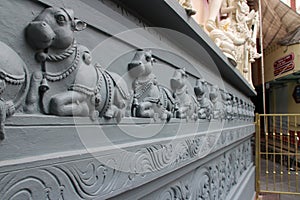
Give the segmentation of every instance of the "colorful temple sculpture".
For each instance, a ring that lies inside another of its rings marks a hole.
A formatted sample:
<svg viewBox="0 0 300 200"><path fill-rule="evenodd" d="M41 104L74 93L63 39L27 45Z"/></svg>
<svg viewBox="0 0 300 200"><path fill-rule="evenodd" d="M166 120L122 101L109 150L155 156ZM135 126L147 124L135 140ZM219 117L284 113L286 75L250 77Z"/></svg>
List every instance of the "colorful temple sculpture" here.
<svg viewBox="0 0 300 200"><path fill-rule="evenodd" d="M203 0L205 1L193 1L190 3L197 12L193 17L228 58L234 67L235 66L245 78L253 88L252 79L252 72L251 65L254 61L262 56L257 51L257 41L259 29L259 16L258 11L251 9L247 3L247 0L213 0L209 1Z"/></svg>

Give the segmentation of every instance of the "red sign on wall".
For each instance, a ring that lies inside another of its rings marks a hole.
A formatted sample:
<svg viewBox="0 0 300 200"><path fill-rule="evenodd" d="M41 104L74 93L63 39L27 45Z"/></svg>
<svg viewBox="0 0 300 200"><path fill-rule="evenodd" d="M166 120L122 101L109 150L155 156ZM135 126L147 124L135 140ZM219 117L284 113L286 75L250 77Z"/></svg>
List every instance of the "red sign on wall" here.
<svg viewBox="0 0 300 200"><path fill-rule="evenodd" d="M277 76L285 73L294 69L295 68L294 59L294 53L292 53L288 55L275 61L273 65L274 69L274 76Z"/></svg>

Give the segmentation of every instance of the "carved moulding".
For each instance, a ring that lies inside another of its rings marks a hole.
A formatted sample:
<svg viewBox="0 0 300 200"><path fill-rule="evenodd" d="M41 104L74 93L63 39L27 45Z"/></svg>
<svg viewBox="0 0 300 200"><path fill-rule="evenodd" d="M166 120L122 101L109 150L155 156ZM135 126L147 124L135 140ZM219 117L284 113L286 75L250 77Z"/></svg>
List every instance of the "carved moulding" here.
<svg viewBox="0 0 300 200"><path fill-rule="evenodd" d="M46 199L84 199L105 198L114 196L123 192L130 188L133 188L146 183L162 175L170 172L206 156L210 153L215 152L239 140L244 139L251 135L253 130L253 125L228 128L221 131L214 131L208 134L202 134L176 139L169 142L145 145L132 148L124 149L120 151L104 152L98 152L91 155L99 155L94 158L86 157L79 159L75 157L66 162L61 162L61 158L56 161L52 160L36 167L33 163L30 168L2 173L0 175L0 196L6 199L25 199L30 198L39 200ZM236 172L225 176L239 177L242 173L242 170L238 170L240 166L245 166L251 162L251 159L241 162L241 160L245 160L246 156L239 160L232 154L227 160L232 159L236 161L235 165L238 169L233 171L230 167L229 173ZM240 156L245 151L249 148L246 144L243 148L239 148L236 152L236 156ZM214 178L210 175L209 180ZM212 169L210 173L214 173ZM205 185L204 183L197 185ZM188 193L183 194L188 196ZM221 138L228 138L225 140Z"/></svg>

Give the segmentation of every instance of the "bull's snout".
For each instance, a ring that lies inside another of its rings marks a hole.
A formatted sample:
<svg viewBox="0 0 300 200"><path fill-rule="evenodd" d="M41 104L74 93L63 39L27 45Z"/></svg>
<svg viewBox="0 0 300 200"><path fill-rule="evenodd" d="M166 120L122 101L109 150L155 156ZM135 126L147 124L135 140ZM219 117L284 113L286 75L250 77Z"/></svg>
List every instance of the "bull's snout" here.
<svg viewBox="0 0 300 200"><path fill-rule="evenodd" d="M145 65L140 61L132 61L132 62L128 64L128 71L131 76L136 78L142 75L145 75L146 69L145 70Z"/></svg>
<svg viewBox="0 0 300 200"><path fill-rule="evenodd" d="M134 68L142 65L142 62L140 61L134 61L128 64L128 70L130 71L131 69L135 69Z"/></svg>
<svg viewBox="0 0 300 200"><path fill-rule="evenodd" d="M194 92L196 96L202 96L205 92L203 88L199 86L195 86L197 87L194 87Z"/></svg>
<svg viewBox="0 0 300 200"><path fill-rule="evenodd" d="M183 85L182 80L179 78L174 77L170 79L170 83L171 87L173 90L178 89L180 89Z"/></svg>
<svg viewBox="0 0 300 200"><path fill-rule="evenodd" d="M55 34L51 27L45 22L43 21L33 21L27 26L26 31L26 38L31 47L35 49L43 49L48 48L51 44L55 37Z"/></svg>

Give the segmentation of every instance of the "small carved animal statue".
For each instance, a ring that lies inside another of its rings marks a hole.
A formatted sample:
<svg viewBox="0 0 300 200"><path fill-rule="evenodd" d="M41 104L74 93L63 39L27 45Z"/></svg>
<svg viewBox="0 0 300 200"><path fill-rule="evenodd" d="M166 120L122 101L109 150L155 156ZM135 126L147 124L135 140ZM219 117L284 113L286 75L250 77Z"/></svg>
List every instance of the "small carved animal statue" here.
<svg viewBox="0 0 300 200"><path fill-rule="evenodd" d="M210 120L212 116L212 109L213 105L209 98L209 92L207 84L207 81L203 78L201 78L196 81L196 85L194 88L194 92L196 96L199 106L198 115L199 119L206 119Z"/></svg>
<svg viewBox="0 0 300 200"><path fill-rule="evenodd" d="M158 118L169 121L172 115L173 106L174 102L171 92L166 88L158 84L156 77L152 71L153 69L154 58L152 56L152 52L147 50L138 50L135 54L133 59L128 65L128 69L129 73L134 79L132 86L134 93L133 101L131 111L133 117L154 118L154 119Z"/></svg>
<svg viewBox="0 0 300 200"><path fill-rule="evenodd" d="M224 112L224 107L222 103L219 99L220 93L218 86L214 85L211 89L210 94L210 99L213 105L212 113L213 115L213 119L224 119L225 115Z"/></svg>
<svg viewBox="0 0 300 200"><path fill-rule="evenodd" d="M74 36L74 32L84 30L87 25L80 20L74 18L73 10L63 8L51 7L41 12L28 26L26 30L26 37L29 44L38 51L36 58L41 64L41 71L34 73L32 77L31 90L27 98L27 104L29 112L34 112L34 106L38 98L35 96L39 93L41 98L48 94L49 99L44 109L50 114L62 116L89 116L93 118L98 117L115 118L120 121L126 106L126 101L129 97L126 83L116 74L103 69L98 65L92 64L90 52L85 46L77 45ZM47 86L47 81L51 82L54 88ZM51 67L45 68L48 63ZM38 85L41 81L42 85Z"/></svg>
<svg viewBox="0 0 300 200"><path fill-rule="evenodd" d="M26 65L17 53L3 42L0 42L0 92L1 97L0 100L0 140L3 140L5 136L5 132L4 127L6 118L12 116L15 112L22 104L26 96L29 87L28 80L28 73Z"/></svg>
<svg viewBox="0 0 300 200"><path fill-rule="evenodd" d="M232 118L234 119L238 118L238 97L233 97L232 104Z"/></svg>
<svg viewBox="0 0 300 200"><path fill-rule="evenodd" d="M231 94L226 91L222 91L221 95L222 97L224 108L224 112L225 118L229 120L232 119L232 114L233 116L232 109L232 98Z"/></svg>
<svg viewBox="0 0 300 200"><path fill-rule="evenodd" d="M185 69L178 69L176 70L175 70L174 74L170 81L171 88L173 91L173 95L175 99L175 105L174 114L176 118L183 118L197 120L198 118L198 107L199 107L198 103L196 99L193 95L189 94L187 86L187 79L188 75L186 74Z"/></svg>

